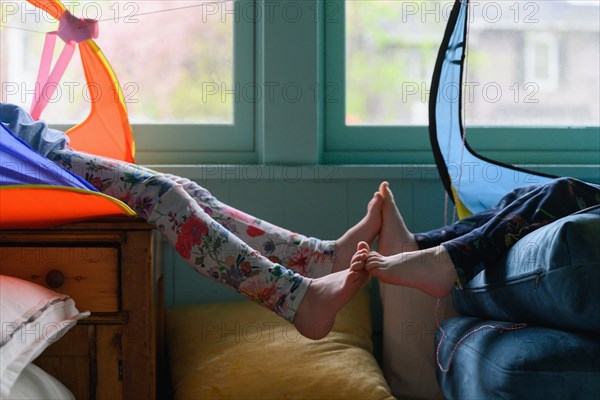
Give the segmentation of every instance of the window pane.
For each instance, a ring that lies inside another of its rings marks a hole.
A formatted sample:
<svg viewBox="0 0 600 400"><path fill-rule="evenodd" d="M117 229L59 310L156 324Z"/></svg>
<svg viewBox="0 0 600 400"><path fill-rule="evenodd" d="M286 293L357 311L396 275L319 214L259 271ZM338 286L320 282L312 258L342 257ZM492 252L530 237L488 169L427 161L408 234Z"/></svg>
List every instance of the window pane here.
<svg viewBox="0 0 600 400"><path fill-rule="evenodd" d="M132 122L189 123L233 123L233 106L235 99L233 93L233 2L218 3L198 0L81 1L64 3L75 16L99 19L100 36L96 41L113 67L122 87ZM34 11L33 6L22 1L3 1L0 58L2 85L1 100L30 106L45 35L41 34L57 28L58 24L41 11ZM90 102L77 52L43 115L45 119L55 122L80 122L89 112ZM63 42L58 39L55 60L62 48Z"/></svg>
<svg viewBox="0 0 600 400"><path fill-rule="evenodd" d="M464 99L466 123L470 125L600 125L600 52L599 43L600 27L599 2L554 0L550 1L523 1L473 2L471 9L470 37L466 71ZM453 2L443 1L346 1L346 40L347 44L346 67L346 121L348 125L427 124L427 104L432 71L449 13Z"/></svg>
<svg viewBox="0 0 600 400"><path fill-rule="evenodd" d="M437 53L437 49L441 40L446 22L441 16L441 8L446 7L447 11L453 2L418 2L407 0L371 1L354 0L345 2L346 12L346 124L351 125L427 124L427 92ZM426 9L434 12L422 21L420 13Z"/></svg>
<svg viewBox="0 0 600 400"><path fill-rule="evenodd" d="M474 8L467 71L467 82L479 83L479 87L473 87L474 99L466 104L466 122L473 125L493 124L502 125L586 125L595 126L600 124L600 51L599 44L600 26L599 3L595 1L554 1L495 2L493 6Z"/></svg>

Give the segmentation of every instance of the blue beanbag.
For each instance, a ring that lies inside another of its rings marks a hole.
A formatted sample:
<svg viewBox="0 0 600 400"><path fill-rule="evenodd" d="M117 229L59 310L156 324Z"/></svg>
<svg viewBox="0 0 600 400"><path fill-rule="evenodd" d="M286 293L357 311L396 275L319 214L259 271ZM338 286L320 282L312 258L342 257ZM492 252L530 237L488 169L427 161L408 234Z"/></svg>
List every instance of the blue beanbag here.
<svg viewBox="0 0 600 400"><path fill-rule="evenodd" d="M530 323L575 330L600 331L600 209L591 212L565 217L529 234L516 243L497 267L484 270L464 286L463 290L453 290L453 303L459 313L487 319Z"/></svg>
<svg viewBox="0 0 600 400"><path fill-rule="evenodd" d="M600 343L595 332L576 333L541 327L529 327L513 331L504 331L488 329L479 331L470 336L457 346L458 341L466 334L484 325L513 325L495 321L485 321L470 317L457 317L444 321L442 326L446 334L440 347L439 358L443 367L447 368L452 352L456 349L447 373L436 368L437 375L443 394L449 399L497 399L501 398L552 399L600 399ZM436 344L441 340L441 330L436 331Z"/></svg>

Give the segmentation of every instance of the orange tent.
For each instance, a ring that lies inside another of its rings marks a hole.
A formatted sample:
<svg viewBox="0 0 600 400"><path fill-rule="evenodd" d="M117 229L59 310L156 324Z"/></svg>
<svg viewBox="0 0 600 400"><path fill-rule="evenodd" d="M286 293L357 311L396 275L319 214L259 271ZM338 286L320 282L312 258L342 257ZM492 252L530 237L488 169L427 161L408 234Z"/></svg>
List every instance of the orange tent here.
<svg viewBox="0 0 600 400"><path fill-rule="evenodd" d="M82 63L88 88L106 94L98 96L90 92L90 98L94 98L89 116L80 124L74 127L67 132L71 140L70 146L77 150L134 163L134 142L122 91L115 74L97 44L90 38L78 43ZM0 229L16 229L39 228L106 216L125 215L134 216L135 212L118 200L94 191L66 186L24 183L17 185L4 183L0 188ZM72 17L60 0L26 0L30 3L48 13L59 21L77 24L82 21ZM118 94L115 99L114 93ZM73 46L74 42L68 44Z"/></svg>

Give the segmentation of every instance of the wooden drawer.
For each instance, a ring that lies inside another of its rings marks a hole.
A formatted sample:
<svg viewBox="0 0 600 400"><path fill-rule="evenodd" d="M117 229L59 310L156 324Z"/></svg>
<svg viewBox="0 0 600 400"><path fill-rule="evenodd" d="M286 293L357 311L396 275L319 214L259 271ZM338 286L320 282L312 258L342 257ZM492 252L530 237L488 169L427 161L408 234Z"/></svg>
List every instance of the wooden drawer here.
<svg viewBox="0 0 600 400"><path fill-rule="evenodd" d="M0 248L0 274L10 275L42 285L60 293L66 294L73 298L79 311L88 310L94 312L114 312L119 311L119 285L118 248L112 247L93 247L77 246L69 247L47 246L6 246Z"/></svg>
<svg viewBox="0 0 600 400"><path fill-rule="evenodd" d="M60 270L65 282L53 290L73 296L79 309L93 311L92 316L83 320L36 359L36 363L63 382L74 394L78 400L157 400L157 379L164 372L158 367L164 365L162 323L164 316L162 298L161 272L153 256L152 227L141 220L126 218L107 218L97 221L87 221L45 229L29 230L0 231L0 273L25 279L46 286L46 276L52 269ZM158 398L171 398L165 395Z"/></svg>
<svg viewBox="0 0 600 400"><path fill-rule="evenodd" d="M118 400L123 399L122 354L122 327L118 325L80 325L72 328L58 341L53 344L39 357L35 360L36 364L56 378L69 388L77 400L99 399Z"/></svg>
<svg viewBox="0 0 600 400"><path fill-rule="evenodd" d="M93 379L94 359L95 347L94 342L95 330L93 325L88 325L84 326L75 326L70 330L58 341L53 344L39 357L33 362L69 388L77 400L88 400L92 391Z"/></svg>

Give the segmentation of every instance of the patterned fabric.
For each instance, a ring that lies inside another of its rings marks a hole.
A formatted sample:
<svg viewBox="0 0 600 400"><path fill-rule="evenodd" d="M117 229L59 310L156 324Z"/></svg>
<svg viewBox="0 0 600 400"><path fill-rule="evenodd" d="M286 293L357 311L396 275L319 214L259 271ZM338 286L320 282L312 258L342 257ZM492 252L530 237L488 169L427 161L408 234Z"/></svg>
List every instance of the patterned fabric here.
<svg viewBox="0 0 600 400"><path fill-rule="evenodd" d="M302 276L314 278L329 274L333 267L335 252L335 242L306 237L281 228L244 213L219 201L205 189L188 179L156 172L137 165L75 151L70 148L52 152L48 157L62 167L82 177L100 191L126 203L143 218L156 227L194 270L242 294L251 300L262 305L288 320L293 321L294 316L310 282Z"/></svg>
<svg viewBox="0 0 600 400"><path fill-rule="evenodd" d="M496 207L463 219L452 225L425 233L416 234L415 238L421 250L442 244L448 252L456 268L459 281L456 285L460 287L486 268L493 267L516 242L529 233L558 219L600 204L600 186L569 178L559 178L543 185L520 188L507 194Z"/></svg>

